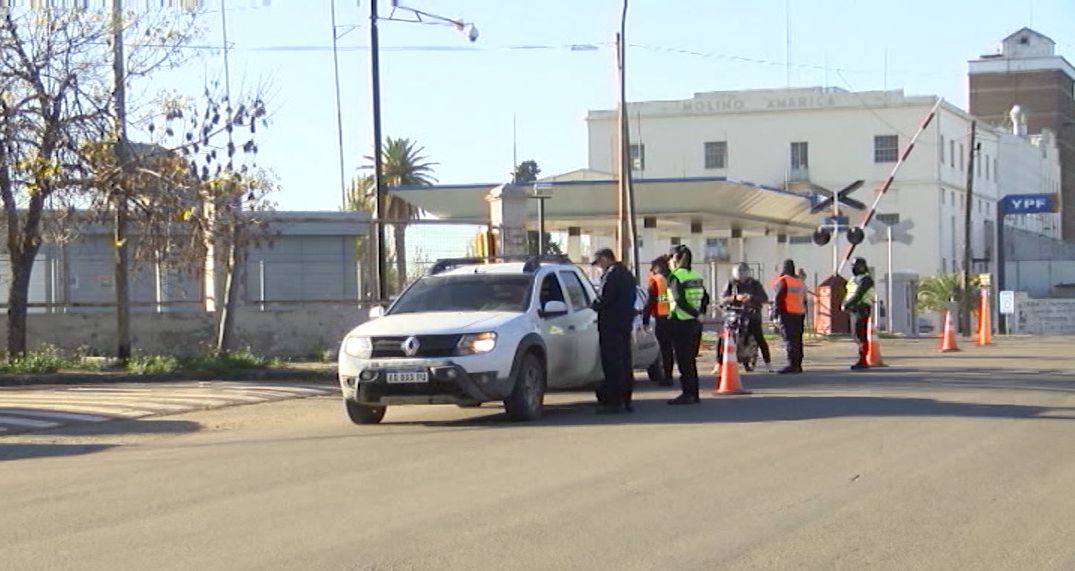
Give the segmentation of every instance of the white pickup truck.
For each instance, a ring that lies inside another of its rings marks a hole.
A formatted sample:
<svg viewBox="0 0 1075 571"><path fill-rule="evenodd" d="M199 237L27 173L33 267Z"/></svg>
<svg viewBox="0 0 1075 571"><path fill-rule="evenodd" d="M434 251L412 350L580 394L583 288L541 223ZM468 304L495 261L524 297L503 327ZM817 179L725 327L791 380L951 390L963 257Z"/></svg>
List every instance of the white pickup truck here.
<svg viewBox="0 0 1075 571"><path fill-rule="evenodd" d="M531 420L541 417L545 390L592 387L602 379L595 311L590 307L596 293L584 274L566 258L543 256L520 262L485 263L476 259L438 261L428 274L410 284L387 310L375 306L370 320L346 334L339 353L338 374L348 416L356 424L380 423L389 404L454 404L473 407L489 401L503 401L508 415L515 420ZM659 369L659 351L653 331L635 322L633 356L636 369ZM636 306L641 310L646 294L639 288Z"/></svg>

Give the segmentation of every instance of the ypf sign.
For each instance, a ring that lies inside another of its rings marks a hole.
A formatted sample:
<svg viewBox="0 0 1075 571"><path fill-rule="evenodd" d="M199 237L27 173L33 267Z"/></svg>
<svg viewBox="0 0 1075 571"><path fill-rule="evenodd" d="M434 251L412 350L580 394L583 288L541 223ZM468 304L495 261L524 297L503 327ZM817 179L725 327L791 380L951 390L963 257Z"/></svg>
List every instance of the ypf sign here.
<svg viewBox="0 0 1075 571"><path fill-rule="evenodd" d="M1003 197L1001 201L1001 206L1003 214L1010 215L1027 214L1050 213L1054 213L1059 211L1059 202L1057 194L1029 194L1021 195L1008 195Z"/></svg>

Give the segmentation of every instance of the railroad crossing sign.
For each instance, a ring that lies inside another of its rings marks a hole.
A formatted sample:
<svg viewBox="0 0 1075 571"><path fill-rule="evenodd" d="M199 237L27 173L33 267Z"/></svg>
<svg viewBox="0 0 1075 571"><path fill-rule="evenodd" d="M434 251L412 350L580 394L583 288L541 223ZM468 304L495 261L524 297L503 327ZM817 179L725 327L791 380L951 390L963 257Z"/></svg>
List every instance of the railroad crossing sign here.
<svg viewBox="0 0 1075 571"><path fill-rule="evenodd" d="M815 244L823 246L829 243L833 235L846 230L848 234L848 241L853 244L861 242L864 237L863 231L850 225L849 217L842 215L839 205L843 205L860 210L866 210L866 204L847 196L863 185L864 181L860 179L835 192L829 190L822 187L817 187L819 191L829 195L825 199L818 201L811 209L811 213L818 213L829 210L832 214L825 218L813 234L813 240Z"/></svg>
<svg viewBox="0 0 1075 571"><path fill-rule="evenodd" d="M817 187L819 191L828 195L828 197L816 203L811 209L811 213L818 213L830 209L837 210L835 203L839 203L858 210L865 210L867 205L848 196L864 184L864 180L859 179L836 192L821 187Z"/></svg>
<svg viewBox="0 0 1075 571"><path fill-rule="evenodd" d="M913 239L909 231L914 228L914 224L912 220L908 219L899 220L891 224L886 223L880 216L876 216L871 222L869 226L871 233L869 240L871 244L877 244L888 240L887 233L889 228L891 228L891 237L893 242L901 243L906 245L910 245Z"/></svg>

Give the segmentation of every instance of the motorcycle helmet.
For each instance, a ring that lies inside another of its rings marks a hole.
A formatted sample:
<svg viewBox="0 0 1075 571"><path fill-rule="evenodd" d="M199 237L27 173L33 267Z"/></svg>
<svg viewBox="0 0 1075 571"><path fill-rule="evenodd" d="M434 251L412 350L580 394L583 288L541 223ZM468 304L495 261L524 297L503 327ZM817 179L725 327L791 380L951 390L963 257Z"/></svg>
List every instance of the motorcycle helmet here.
<svg viewBox="0 0 1075 571"><path fill-rule="evenodd" d="M752 277L752 272L749 265L744 262L741 262L734 267L732 272L733 278L738 281L744 281Z"/></svg>
<svg viewBox="0 0 1075 571"><path fill-rule="evenodd" d="M856 276L861 275L868 273L868 267L867 262L863 257L858 257L853 261L852 268L852 274Z"/></svg>

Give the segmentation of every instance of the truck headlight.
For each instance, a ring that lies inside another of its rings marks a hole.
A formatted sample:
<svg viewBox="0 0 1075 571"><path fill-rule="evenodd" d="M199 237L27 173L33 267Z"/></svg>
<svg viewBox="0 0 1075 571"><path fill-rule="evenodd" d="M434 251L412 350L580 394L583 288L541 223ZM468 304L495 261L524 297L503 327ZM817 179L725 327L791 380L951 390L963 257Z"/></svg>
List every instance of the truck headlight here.
<svg viewBox="0 0 1075 571"><path fill-rule="evenodd" d="M486 353L491 351L495 348L496 342L496 334L492 332L485 332L487 333L469 334L463 336L458 344L459 354L464 355L468 355Z"/></svg>
<svg viewBox="0 0 1075 571"><path fill-rule="evenodd" d="M370 358L372 354L372 340L368 337L356 337L346 337L343 348L344 353L350 356L363 359Z"/></svg>

